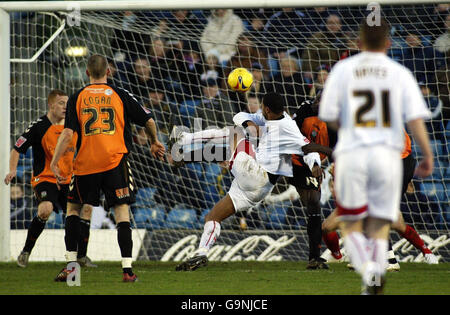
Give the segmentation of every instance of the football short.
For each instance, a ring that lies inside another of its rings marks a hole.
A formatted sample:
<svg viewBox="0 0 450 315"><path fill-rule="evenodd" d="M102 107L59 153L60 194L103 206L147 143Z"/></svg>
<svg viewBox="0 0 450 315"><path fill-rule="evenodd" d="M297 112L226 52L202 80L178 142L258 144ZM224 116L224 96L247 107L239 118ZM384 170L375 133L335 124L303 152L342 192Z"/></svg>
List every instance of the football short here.
<svg viewBox="0 0 450 315"><path fill-rule="evenodd" d="M310 168L306 165L299 165L293 163L293 177L288 177L287 179L289 184L294 186L297 188L305 190L316 190L316 191L320 190L320 185L317 180L312 174Z"/></svg>
<svg viewBox="0 0 450 315"><path fill-rule="evenodd" d="M335 176L334 187L338 212L339 220L355 220L362 219L368 216L387 220L393 222L397 220L401 194L403 173L403 167L399 152L393 149L382 146L357 148L347 152L342 152L337 155L335 161Z"/></svg>
<svg viewBox="0 0 450 315"><path fill-rule="evenodd" d="M127 204L131 204L135 202L135 185L126 156L124 156L118 166L110 170L99 173L84 175L74 175L69 186L68 202L79 204L88 204L94 206L99 206L101 193L102 191L104 193L106 202L105 209L107 210L116 205Z"/></svg>
<svg viewBox="0 0 450 315"><path fill-rule="evenodd" d="M411 154L406 157L402 159L403 165L403 179L401 195L403 196L406 192L408 187L408 185L413 178L415 170L416 165L416 161Z"/></svg>
<svg viewBox="0 0 450 315"><path fill-rule="evenodd" d="M249 142L243 139L238 144L230 165L232 166L231 171L234 177L228 193L233 203L236 212L246 210L254 206L268 195L272 190L275 185L270 182L268 173L257 163L252 152L254 152Z"/></svg>
<svg viewBox="0 0 450 315"><path fill-rule="evenodd" d="M39 205L41 202L48 201L53 204L53 209L55 212L59 212L59 210L65 211L67 206L67 197L68 189L69 185L60 185L60 191L55 183L45 182L38 183L33 189L35 197Z"/></svg>

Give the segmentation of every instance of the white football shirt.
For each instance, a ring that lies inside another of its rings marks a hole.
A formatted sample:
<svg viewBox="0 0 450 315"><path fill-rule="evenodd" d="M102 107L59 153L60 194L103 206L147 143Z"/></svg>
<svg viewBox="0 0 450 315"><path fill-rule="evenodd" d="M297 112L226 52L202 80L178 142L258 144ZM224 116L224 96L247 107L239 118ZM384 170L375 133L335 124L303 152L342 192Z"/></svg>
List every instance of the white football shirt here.
<svg viewBox="0 0 450 315"><path fill-rule="evenodd" d="M268 172L272 174L293 177L292 164L292 154L304 155L301 147L310 143L308 139L302 135L295 121L284 111L284 118L277 120L266 120L260 111L253 114L241 112L234 116L233 120L236 125L240 126L246 121L251 121L260 127L259 145L256 149L256 161ZM311 168L316 162L320 167L320 157L318 153L314 152L305 156L304 160Z"/></svg>
<svg viewBox="0 0 450 315"><path fill-rule="evenodd" d="M404 147L404 123L419 118L429 118L430 114L416 80L410 70L391 59L383 53L369 52L362 52L356 55L338 62L333 68L328 77L324 87L319 110L319 118L324 121L339 121L338 141L334 153L350 150L357 147L380 144L388 146L401 151Z"/></svg>

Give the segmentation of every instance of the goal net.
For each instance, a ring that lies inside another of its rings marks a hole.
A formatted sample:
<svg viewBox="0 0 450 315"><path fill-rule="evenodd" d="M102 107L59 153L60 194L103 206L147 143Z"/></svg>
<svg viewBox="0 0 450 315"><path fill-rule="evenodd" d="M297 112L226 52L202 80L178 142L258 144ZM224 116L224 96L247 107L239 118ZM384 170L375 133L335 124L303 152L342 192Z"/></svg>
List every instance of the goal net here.
<svg viewBox="0 0 450 315"><path fill-rule="evenodd" d="M30 123L47 112L46 96L53 89L61 89L70 94L88 83L85 71L87 56L96 53L107 56L111 70L110 83L128 90L153 111L161 142L167 143L171 126L180 125L194 131L198 117L202 120L199 128L231 126L233 115L240 111L256 112L265 92L276 91L285 97L290 114L305 100L313 97L323 86L329 72L335 63L358 52L357 30L360 22L370 13L365 6L343 7L204 10L98 12L94 11L20 13L11 11L11 141L12 145ZM449 152L450 148L449 43L450 22L448 5L418 4L414 5L382 6L382 13L391 24L392 45L388 55L412 70L418 81L433 116L427 126L436 159L433 175L425 179L414 179L408 193L402 198L401 211L406 222L417 229L427 245L445 260L450 261L448 240L450 219L449 193L450 183ZM130 155L133 174L138 187L137 202L132 206L133 227L143 229L138 257L144 259L183 260L196 249L203 226L204 215L226 194L232 180L231 173L218 162L199 161L176 166L168 159L163 162L151 158L148 139L142 129L133 126L134 150ZM308 256L307 214L294 189L283 179L276 186L272 195L264 203L224 221L220 238L210 254L211 260L306 260ZM37 206L31 189L32 155L30 151L20 159L17 180L11 194L11 232L26 229L36 213ZM233 92L226 86L226 75L237 66L247 68L254 76L253 86L248 93ZM421 253L392 232L392 241L400 260L421 261ZM326 218L335 206L329 190L328 173L322 186L322 217ZM92 220L92 229L114 227L100 207ZM64 229L64 214L51 215L47 229ZM421 154L413 141L412 147L414 159L420 159ZM39 241L36 246L53 246ZM215 144L217 151L227 147ZM330 164L326 161L322 167L327 170Z"/></svg>

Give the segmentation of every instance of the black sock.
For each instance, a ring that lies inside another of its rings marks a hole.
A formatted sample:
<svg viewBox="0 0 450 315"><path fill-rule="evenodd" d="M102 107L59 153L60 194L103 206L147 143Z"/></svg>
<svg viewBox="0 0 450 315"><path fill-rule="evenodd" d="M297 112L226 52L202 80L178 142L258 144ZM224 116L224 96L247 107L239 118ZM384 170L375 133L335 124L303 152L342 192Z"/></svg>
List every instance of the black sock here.
<svg viewBox="0 0 450 315"><path fill-rule="evenodd" d="M132 268L123 268L123 273L127 273L128 275L132 276L135 274L132 272Z"/></svg>
<svg viewBox="0 0 450 315"><path fill-rule="evenodd" d="M318 214L308 216L307 228L307 232L309 239L309 260L313 259L318 259L320 256L320 252L322 236L321 223L321 216L322 215Z"/></svg>
<svg viewBox="0 0 450 315"><path fill-rule="evenodd" d="M117 236L122 258L131 258L132 256L132 249L133 245L132 236L132 232L130 222L121 222L117 224Z"/></svg>
<svg viewBox="0 0 450 315"><path fill-rule="evenodd" d="M31 253L32 250L36 242L36 241L42 232L45 227L46 221L47 220L42 220L39 216L35 216L32 221L28 229L26 241L23 250L25 252Z"/></svg>
<svg viewBox="0 0 450 315"><path fill-rule="evenodd" d="M90 233L90 222L89 220L81 219L80 217L80 236L78 242L78 247L77 258L81 258L86 256L87 254L87 250Z"/></svg>
<svg viewBox="0 0 450 315"><path fill-rule="evenodd" d="M76 215L71 215L66 218L65 229L65 238L66 250L70 252L76 252L78 249L78 241L80 237L80 217Z"/></svg>

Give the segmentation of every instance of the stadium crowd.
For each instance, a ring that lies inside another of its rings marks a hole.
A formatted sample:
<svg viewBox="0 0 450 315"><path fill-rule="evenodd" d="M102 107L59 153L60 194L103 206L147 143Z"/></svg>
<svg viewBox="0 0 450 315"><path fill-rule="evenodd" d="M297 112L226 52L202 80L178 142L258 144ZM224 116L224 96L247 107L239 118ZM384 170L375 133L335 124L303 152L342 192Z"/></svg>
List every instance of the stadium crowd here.
<svg viewBox="0 0 450 315"><path fill-rule="evenodd" d="M120 16L120 28L115 28L110 40L112 54L108 57L111 70L110 83L129 90L146 106L152 110L161 134L168 136L172 125L182 125L193 129L193 118L203 118L203 127L233 125L232 116L241 111L255 112L265 92L275 91L285 96L288 111L292 113L306 98L313 98L322 87L330 70L336 62L357 53L357 26L367 13L364 8L317 8L299 8L240 10L219 9L208 11L130 12L113 13ZM414 182L416 190L402 200L402 211L406 221L420 228L448 228L450 221L449 192L450 106L450 5L423 5L417 6L383 8L384 14L391 25L392 46L388 55L409 68L420 83L423 94L433 115L428 125L439 160L431 182ZM150 157L149 142L143 129L135 129L135 150L131 153L132 169L139 189L137 202L132 208L140 227L155 228L151 215L141 216L143 209L161 209L162 221L169 218L172 208L192 214L186 224L173 227L198 227L205 212L218 200L231 182L229 171L216 164L204 163L190 163L175 168L170 161L163 162ZM23 206L31 203L25 192L19 190L11 195L11 228L24 228L32 217ZM248 68L254 76L253 86L247 94L234 92L227 88L226 78L229 72L236 67ZM303 226L301 205L297 202L280 205L284 210L285 216L277 227ZM246 217L249 228L273 228L266 211L256 209ZM333 200L328 200L324 206L324 217L334 208ZM151 27L151 33L136 31L147 22ZM429 185L434 185L436 194L430 194ZM229 227L240 226L233 223Z"/></svg>

